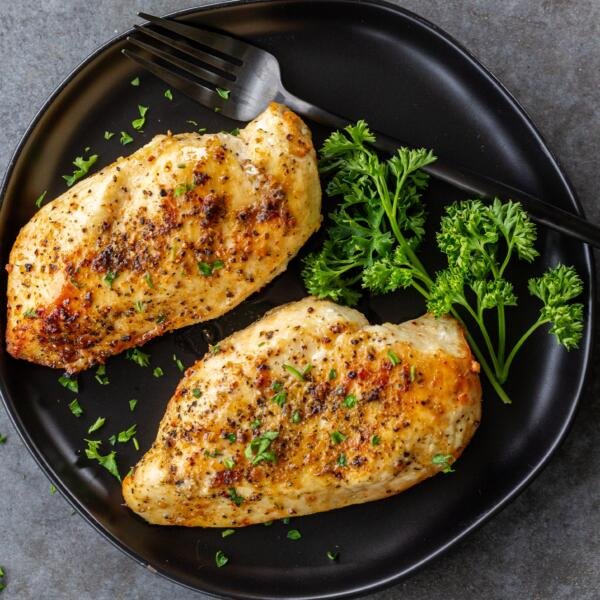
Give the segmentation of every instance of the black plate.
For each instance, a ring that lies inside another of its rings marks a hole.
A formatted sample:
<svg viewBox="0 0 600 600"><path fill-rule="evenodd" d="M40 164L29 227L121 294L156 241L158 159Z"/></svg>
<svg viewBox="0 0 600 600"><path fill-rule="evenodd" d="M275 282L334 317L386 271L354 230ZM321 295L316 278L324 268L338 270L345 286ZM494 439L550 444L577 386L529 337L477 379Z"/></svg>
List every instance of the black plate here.
<svg viewBox="0 0 600 600"><path fill-rule="evenodd" d="M486 386L483 423L452 475L436 477L392 499L292 520L303 536L299 542L287 541L285 525L251 527L223 540L219 530L150 527L123 507L118 483L106 471L87 461L81 452L88 425L98 416L108 416L102 439L136 422L142 451L149 447L166 404L180 376L172 358L174 351L188 366L207 349L206 343L251 322L271 306L303 296L297 259L286 273L223 319L168 335L147 345L154 366L161 365L167 375L161 379L118 356L108 362L109 386L99 386L90 372L80 376L80 400L86 416L75 420L66 404L73 396L57 384L58 372L10 359L3 350L0 356L1 392L9 414L32 453L60 490L101 533L139 562L184 585L216 595L250 598L328 598L362 594L393 583L445 550L515 496L542 467L563 437L571 421L587 371L592 327L593 268L589 249L553 233L541 232L539 247L543 255L534 272L559 261L575 265L585 278L586 329L580 351L565 353L542 331L529 343L514 368L508 388L515 404L504 407ZM280 59L286 85L295 93L351 118L365 117L374 128L454 156L473 168L527 190L568 209L580 211L571 187L534 127L512 96L463 49L436 27L407 11L374 2L280 2L272 3L232 3L181 13L180 19L206 23L244 37L274 52ZM66 189L60 175L71 172L70 161L88 146L101 155L99 164L107 164L123 152L131 152L159 132L189 130L188 118L212 130L230 129L235 125L175 94L173 103L163 98L164 84L138 70L120 54L124 39L121 35L86 60L50 98L22 140L4 181L0 221L1 259L4 264L17 231L34 213L33 201L44 188L51 199ZM424 310L419 299L408 294L367 299L362 306L372 320L402 321ZM146 130L128 147L103 140L103 131L129 129L138 103L150 105ZM435 228L441 203L461 197L455 190L433 181L427 199L432 213L430 229ZM521 307L509 317L517 330L535 314L536 305L528 299L523 284L532 269L520 266ZM118 453L122 472L139 456L130 445ZM232 559L226 568L216 569L213 558L216 549L223 549ZM340 563L330 563L324 552L340 547ZM128 399L139 398L137 411L129 412ZM142 83L137 89L128 83L138 73ZM425 261L435 267L435 251ZM318 143L324 132L314 129ZM0 313L5 313L5 288Z"/></svg>

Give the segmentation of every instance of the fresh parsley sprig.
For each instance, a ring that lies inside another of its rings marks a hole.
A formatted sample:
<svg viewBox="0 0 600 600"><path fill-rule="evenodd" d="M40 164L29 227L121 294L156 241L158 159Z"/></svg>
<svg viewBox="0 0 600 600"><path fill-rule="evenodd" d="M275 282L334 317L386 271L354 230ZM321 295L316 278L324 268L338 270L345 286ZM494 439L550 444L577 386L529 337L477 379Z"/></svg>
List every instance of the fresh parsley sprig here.
<svg viewBox="0 0 600 600"><path fill-rule="evenodd" d="M539 317L509 350L506 328L506 309L517 305L518 300L513 286L505 274L514 259L531 262L539 255L535 248L536 227L520 204L512 201L487 204L478 199L455 203L446 208L437 237L438 247L447 258L448 266L432 278L416 254L425 232L425 212L421 197L429 179L421 169L436 159L430 151L401 148L389 160L381 160L372 147L375 138L363 120L334 133L325 142L320 152L320 172L331 177L326 189L328 196L341 196L339 207L330 214L331 223L323 249L306 257L303 278L310 294L353 305L359 300L361 287L375 293L388 293L401 288L413 287L425 298L428 310L437 316L451 314L463 325L470 346L495 390L504 402L511 402L501 385L507 380L511 364L525 341L542 325L548 324L558 343L569 349L577 347L582 335L583 305L572 302L582 291L582 280L573 268L560 265L529 281L529 292L543 301ZM485 353L479 346L466 322L472 320L483 342ZM495 326L490 326L490 315L495 313Z"/></svg>

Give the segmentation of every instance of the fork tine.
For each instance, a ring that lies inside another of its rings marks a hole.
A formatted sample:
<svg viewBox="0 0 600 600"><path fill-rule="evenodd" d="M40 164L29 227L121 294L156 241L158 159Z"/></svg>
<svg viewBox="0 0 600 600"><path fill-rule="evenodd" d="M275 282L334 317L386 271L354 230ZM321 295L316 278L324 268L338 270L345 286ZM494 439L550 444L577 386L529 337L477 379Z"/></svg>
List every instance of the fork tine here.
<svg viewBox="0 0 600 600"><path fill-rule="evenodd" d="M219 106L219 96L211 89L204 86L197 82L175 73L160 65L143 57L135 51L123 49L122 53L139 64L144 68L167 83L171 86L179 90L196 101L203 105L213 109Z"/></svg>
<svg viewBox="0 0 600 600"><path fill-rule="evenodd" d="M210 52L219 52L225 59L238 65L243 63L243 59L247 52L252 50L252 46L229 36L222 34L217 34L198 27L184 24L173 20L168 20L141 12L137 15L148 21L202 45Z"/></svg>
<svg viewBox="0 0 600 600"><path fill-rule="evenodd" d="M128 36L127 41L131 44L146 51L162 60L183 70L188 73L216 86L230 89L233 83L232 81L185 60L177 57L171 54Z"/></svg>
<svg viewBox="0 0 600 600"><path fill-rule="evenodd" d="M212 55L207 53L186 43L161 34L147 27L133 25L136 32L155 39L161 43L196 59L208 67L211 67L218 70L219 74L230 77L233 81L235 77L230 71L236 67L230 63Z"/></svg>

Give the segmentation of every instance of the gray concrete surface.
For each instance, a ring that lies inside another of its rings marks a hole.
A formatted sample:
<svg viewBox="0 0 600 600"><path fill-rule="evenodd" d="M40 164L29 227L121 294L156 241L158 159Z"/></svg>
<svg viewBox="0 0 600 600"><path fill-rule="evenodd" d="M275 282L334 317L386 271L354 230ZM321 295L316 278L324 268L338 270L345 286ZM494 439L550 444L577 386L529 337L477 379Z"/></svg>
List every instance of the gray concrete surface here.
<svg viewBox="0 0 600 600"><path fill-rule="evenodd" d="M598 456L598 435L600 422L598 372L596 368L572 432L541 476L507 509L442 558L398 586L371 597L380 600L402 597L407 600L464 599L592 599L600 597L600 470ZM590 218L600 224L598 149L600 134L600 0L476 0L406 0L400 4L431 19L467 45L515 94L534 118L571 177ZM63 498L49 493L49 483L13 430L4 411L0 409L0 433L8 434L8 442L0 447L0 564L5 566L7 587L2 598L13 599L194 599L201 597L146 571L102 539L71 508ZM85 55L132 22L135 12L142 9L159 14L200 3L181 0L148 0L144 1L98 0L87 2L72 0L0 0L0 173L4 170L15 145L44 98Z"/></svg>

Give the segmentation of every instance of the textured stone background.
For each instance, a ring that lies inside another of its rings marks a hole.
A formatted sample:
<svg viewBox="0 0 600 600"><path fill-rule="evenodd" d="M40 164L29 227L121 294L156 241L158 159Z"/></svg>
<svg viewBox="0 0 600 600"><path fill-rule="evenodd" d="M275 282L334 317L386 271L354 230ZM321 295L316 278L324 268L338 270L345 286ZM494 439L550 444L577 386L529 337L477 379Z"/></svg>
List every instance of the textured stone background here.
<svg viewBox="0 0 600 600"><path fill-rule="evenodd" d="M381 600L401 597L407 600L465 599L590 599L600 598L600 473L597 449L600 413L596 399L600 391L595 370L571 434L541 476L503 512L440 559L400 585L371 597ZM597 151L600 126L600 0L404 0L401 4L432 20L460 40L499 77L525 106L568 172L591 219L600 224L600 209L596 195L600 187ZM48 483L0 409L0 431L10 438L0 449L0 563L6 567L8 585L3 599L160 599L164 598L195 599L200 597L146 571L95 533L58 494L50 496ZM0 172L4 171L13 150L25 128L48 94L78 62L102 43L131 24L138 9L159 14L200 4L200 0L93 1L65 0L0 0Z"/></svg>

